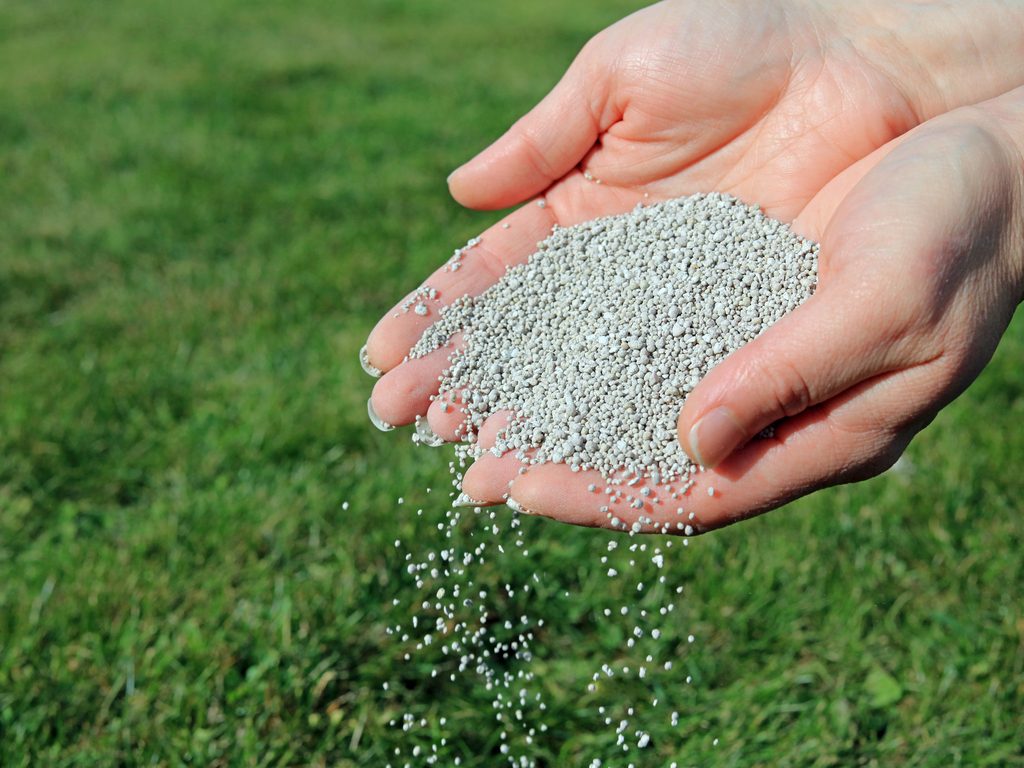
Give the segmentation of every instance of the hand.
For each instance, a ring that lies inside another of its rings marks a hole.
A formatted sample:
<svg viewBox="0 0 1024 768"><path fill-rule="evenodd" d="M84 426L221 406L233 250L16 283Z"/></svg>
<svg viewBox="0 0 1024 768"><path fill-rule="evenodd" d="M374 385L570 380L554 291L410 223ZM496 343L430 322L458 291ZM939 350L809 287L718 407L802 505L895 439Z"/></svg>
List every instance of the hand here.
<svg viewBox="0 0 1024 768"><path fill-rule="evenodd" d="M630 208L647 195L657 200L713 187L762 204L770 214L791 219L804 234L821 239L842 196L828 180L931 113L964 98L963 93L910 86L914 78L873 50L885 48L868 39L855 44L846 31L854 22L809 6L769 9L663 4L630 17L591 41L554 92L491 148L452 176L451 190L463 202L480 207L504 207L544 189L547 207L524 206L488 232L458 273L438 272L428 280L444 301L483 290L511 264L524 260L555 222L565 225ZM379 415L394 424L408 423L428 408L446 352L401 364L402 358L431 319L395 312L382 319L368 342L370 361L389 373L374 387L373 404ZM710 472L701 482L714 483L721 495L699 519L705 527L782 502L797 486L809 490L814 484L793 479L796 468L766 484L748 472L729 485L724 465L715 478ZM540 511L573 521L595 523L593 496L575 505L563 488L570 477L563 466L542 466L516 481L512 497ZM511 457L484 457L466 474L466 491L485 502L499 502L515 472ZM429 412L430 423L443 437L454 438L454 425L435 406ZM1000 77L1019 73L1001 71L998 56L977 89L1001 87ZM548 504L543 489L558 492L560 504ZM821 297L826 295L828 268L823 265ZM783 431L775 441L754 448L786 444ZM485 424L482 440L495 429Z"/></svg>
<svg viewBox="0 0 1024 768"><path fill-rule="evenodd" d="M706 480L722 493L722 503L700 505L709 528L778 506L819 487L868 478L892 466L915 434L974 380L988 362L1024 293L1024 86L999 99L937 117L851 167L823 189L799 216L795 225L821 239L820 284L814 297L709 373L688 398L679 418L679 438L697 460L715 467ZM775 438L747 443L753 435L778 421Z"/></svg>

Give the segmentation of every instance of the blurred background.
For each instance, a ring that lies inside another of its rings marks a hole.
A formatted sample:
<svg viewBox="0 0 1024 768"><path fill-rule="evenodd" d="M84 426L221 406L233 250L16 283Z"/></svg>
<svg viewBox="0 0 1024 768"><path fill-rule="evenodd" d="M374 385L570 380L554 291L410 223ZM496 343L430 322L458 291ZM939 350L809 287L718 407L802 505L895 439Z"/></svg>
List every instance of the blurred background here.
<svg viewBox="0 0 1024 768"><path fill-rule="evenodd" d="M105 1L0 2L0 764L7 766L173 765L382 766L412 738L387 723L404 713L447 718L447 730L415 738L447 738L438 765L500 766L490 694L469 685L445 685L428 675L443 659L420 655L410 665L384 627L406 619L416 594L392 541L432 541L449 489L448 452L416 448L403 433L379 434L365 420L371 381L359 369L356 353L379 314L497 216L463 211L447 195L444 178L546 93L588 36L638 6L618 0L455 2L451 0ZM681 725L652 722L648 765L1023 765L1024 659L1024 472L1024 327L1017 320L982 379L918 438L896 469L871 482L824 492L779 512L675 548L665 570L688 591L675 619L700 639L680 665ZM525 520L535 567L548 577L529 609L549 621L536 667L548 699L549 730L533 746L539 766L576 765L611 749L611 729L599 728L582 689L590 673L622 648L622 628L596 614L596 605L616 591L598 560L611 534ZM495 583L528 577L494 572Z"/></svg>

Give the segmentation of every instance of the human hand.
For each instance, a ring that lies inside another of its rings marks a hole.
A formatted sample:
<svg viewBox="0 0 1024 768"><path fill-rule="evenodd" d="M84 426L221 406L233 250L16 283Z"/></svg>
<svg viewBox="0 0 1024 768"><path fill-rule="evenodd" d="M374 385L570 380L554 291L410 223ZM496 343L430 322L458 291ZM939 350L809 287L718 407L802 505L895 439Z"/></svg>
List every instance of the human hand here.
<svg viewBox="0 0 1024 768"><path fill-rule="evenodd" d="M706 527L714 527L770 509L818 488L872 477L894 464L914 435L974 380L988 362L1024 293L1024 86L998 99L937 117L857 163L825 187L803 211L793 225L820 240L819 287L810 300L712 370L688 397L679 418L679 438L694 459L715 469L705 474L721 493L723 503L700 505ZM747 442L767 426L778 423L773 439Z"/></svg>
<svg viewBox="0 0 1024 768"><path fill-rule="evenodd" d="M819 224L802 232L820 238L829 220L822 205L808 205L830 178L940 105L956 101L961 95L908 98L906 81L881 72L899 69L869 58L842 33L846 21L821 15L820 9L753 9L747 14L664 4L632 16L593 41L552 94L496 144L454 175L450 187L461 201L481 207L501 207L546 188L547 207L525 206L488 232L458 273L438 272L429 281L444 301L486 289L509 265L524 260L555 222L565 225L629 208L647 195L660 199L714 187L760 203L773 215ZM394 424L408 423L428 408L446 352L401 364L402 358L430 320L395 312L380 322L368 342L370 361L388 372L374 390L373 403L380 416ZM721 479L706 475L722 496L700 520L707 527L784 501L783 488L814 487L806 478L800 486L785 475L760 485L750 473L730 486L721 466ZM600 523L565 492L565 467L543 466L516 480L512 497L540 511L576 522ZM465 490L483 502L499 502L515 472L509 458L484 457L466 474ZM455 426L435 406L428 413L437 433L453 439ZM688 31L689 53L681 56L673 46L683 27ZM546 503L542 488L557 489L560 505ZM480 432L485 443L496 427L491 423ZM763 46L749 43L755 33L763 35ZM592 95L583 93L588 84L597 84ZM585 153L584 170L573 167ZM999 66L985 70L990 80Z"/></svg>

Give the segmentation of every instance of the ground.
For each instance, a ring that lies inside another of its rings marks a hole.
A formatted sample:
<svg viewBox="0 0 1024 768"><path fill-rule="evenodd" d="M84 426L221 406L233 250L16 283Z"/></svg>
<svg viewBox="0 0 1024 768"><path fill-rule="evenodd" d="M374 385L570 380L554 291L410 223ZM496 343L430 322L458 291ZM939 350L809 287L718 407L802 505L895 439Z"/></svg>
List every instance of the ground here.
<svg viewBox="0 0 1024 768"><path fill-rule="evenodd" d="M380 766L411 741L387 722L405 712L448 719L439 765L501 766L489 692L429 679L430 656L407 663L386 626L406 620L416 596L393 540L429 547L448 492L447 452L414 447L402 433L380 434L367 425L364 406L372 382L359 370L356 353L379 313L495 215L463 211L448 198L443 178L544 93L589 35L631 8L621 1L455 3L438 0L75 2L0 3L0 674L0 763L5 766L248 765ZM665 571L687 594L665 625L664 649L693 680L663 692L680 703L680 725L652 717L643 766L1023 765L1024 595L1024 429L1024 325L1017 320L979 381L917 438L897 470L871 482L821 493L769 516L672 548ZM517 584L539 569L546 577L529 610L547 622L537 663L551 726L534 747L541 766L575 765L611 749L583 687L596 667L623 650L621 625L596 615L599 605L629 599L626 581L609 581L598 557L612 534L526 520L532 553L480 578ZM649 696L638 683L622 684L622 701ZM676 648L679 631L696 635L693 645Z"/></svg>

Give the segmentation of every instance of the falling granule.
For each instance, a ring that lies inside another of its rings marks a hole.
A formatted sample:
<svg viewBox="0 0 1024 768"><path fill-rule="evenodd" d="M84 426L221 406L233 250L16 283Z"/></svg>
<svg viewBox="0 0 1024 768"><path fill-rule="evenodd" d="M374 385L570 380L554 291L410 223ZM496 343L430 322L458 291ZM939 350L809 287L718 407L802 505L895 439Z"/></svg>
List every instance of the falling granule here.
<svg viewBox="0 0 1024 768"><path fill-rule="evenodd" d="M570 624L546 627L544 621L529 614L534 591L551 583L551 577L537 569L529 550L542 544L545 527L531 523L532 543L519 514L478 507L453 507L445 512L434 540L396 541L394 551L417 590L412 603L393 602L402 619L387 628L387 635L402 646L397 655L416 668L429 668L428 679L449 682L459 690L468 684L492 694L491 708L502 757L510 768L539 768L545 748L538 740L549 731L545 688L533 669L539 632L575 631ZM629 617L628 641L608 662L598 662L589 678L581 680L579 694L607 727L606 737L624 759L592 758L607 768L624 768L653 742L644 724L663 716L659 712L693 705L681 680L674 674L672 660L680 658L682 637L666 617L673 613L682 590L666 588L664 546L634 540L623 546L613 533L608 535L602 558L630 576L596 598L595 615ZM406 748L395 750L393 768L453 764L453 758L441 749L455 734L444 715L425 717L409 712L391 721L408 739ZM572 601L595 599L570 589L547 590L546 600L564 599L564 609L545 612L569 617ZM519 583L494 581L503 574L520 572L520 563L529 562L533 571ZM632 700L630 691L638 684L666 693L641 701ZM408 685L409 669L400 676L407 683L381 686L385 692L401 691ZM451 463L453 484L457 486L462 459ZM431 710L444 712L444 700L434 693ZM599 755L607 750L597 745Z"/></svg>

